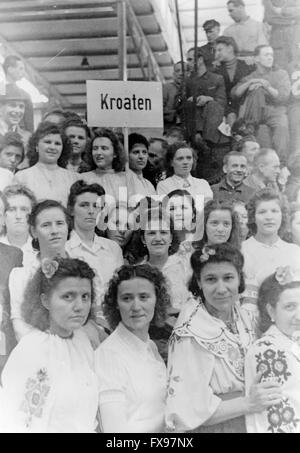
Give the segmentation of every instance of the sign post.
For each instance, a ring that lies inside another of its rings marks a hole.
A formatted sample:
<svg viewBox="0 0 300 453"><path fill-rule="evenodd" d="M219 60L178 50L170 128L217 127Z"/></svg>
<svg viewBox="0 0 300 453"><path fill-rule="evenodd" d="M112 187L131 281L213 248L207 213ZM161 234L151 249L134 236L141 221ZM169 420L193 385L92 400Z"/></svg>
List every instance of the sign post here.
<svg viewBox="0 0 300 453"><path fill-rule="evenodd" d="M119 0L117 8L118 10L118 24L119 46L119 80L127 81L128 76L127 75L127 19L126 4L125 0ZM126 171L129 167L129 157L128 140L129 132L128 127L123 127L124 144L124 148L126 156Z"/></svg>
<svg viewBox="0 0 300 453"><path fill-rule="evenodd" d="M160 82L109 81L95 80L87 80L87 107L88 123L89 127L123 127L127 128L134 127L138 128L141 127L159 128L163 126L162 86Z"/></svg>

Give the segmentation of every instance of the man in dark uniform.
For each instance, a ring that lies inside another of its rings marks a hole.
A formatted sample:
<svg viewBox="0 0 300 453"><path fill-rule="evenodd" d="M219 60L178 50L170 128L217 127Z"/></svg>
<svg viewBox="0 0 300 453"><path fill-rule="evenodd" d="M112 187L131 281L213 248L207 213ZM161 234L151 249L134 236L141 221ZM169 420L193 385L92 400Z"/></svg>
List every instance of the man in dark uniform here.
<svg viewBox="0 0 300 453"><path fill-rule="evenodd" d="M0 264L1 268L0 273L0 374L11 351L16 344L16 341L10 317L10 298L8 286L8 282L10 273L13 268L22 266L23 255L22 251L17 248L0 243Z"/></svg>
<svg viewBox="0 0 300 453"><path fill-rule="evenodd" d="M197 48L197 73L186 80L186 85L185 89L186 97L184 106L187 126L189 127L188 136L193 138L198 135L204 140L215 144L219 142L220 138L220 134L218 128L222 122L227 101L223 76L208 71L206 64L205 52L200 48ZM192 69L194 63L194 57L195 53L194 49L189 49L187 56L187 62Z"/></svg>
<svg viewBox="0 0 300 453"><path fill-rule="evenodd" d="M204 53L205 58L207 66L207 69L212 70L214 67L215 60L216 40L220 34L220 23L213 19L212 20L208 20L203 24L203 28L205 31L207 38L208 43L201 47L200 48Z"/></svg>
<svg viewBox="0 0 300 453"><path fill-rule="evenodd" d="M232 126L236 120L239 112L240 102L231 98L231 89L242 79L252 73L256 69L256 65L249 65L244 61L237 58L239 53L238 46L234 39L231 37L222 36L216 39L216 59L219 64L214 71L223 76L225 84L227 99L228 102L226 110L227 123Z"/></svg>

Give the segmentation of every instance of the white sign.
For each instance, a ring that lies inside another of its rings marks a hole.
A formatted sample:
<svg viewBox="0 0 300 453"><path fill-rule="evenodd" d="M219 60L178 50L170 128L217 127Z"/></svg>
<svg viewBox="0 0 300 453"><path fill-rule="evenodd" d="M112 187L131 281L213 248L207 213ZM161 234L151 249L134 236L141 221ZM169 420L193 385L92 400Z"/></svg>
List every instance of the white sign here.
<svg viewBox="0 0 300 453"><path fill-rule="evenodd" d="M87 80L87 105L88 127L138 127L163 128L162 84L159 82L134 82L112 81L101 81Z"/></svg>

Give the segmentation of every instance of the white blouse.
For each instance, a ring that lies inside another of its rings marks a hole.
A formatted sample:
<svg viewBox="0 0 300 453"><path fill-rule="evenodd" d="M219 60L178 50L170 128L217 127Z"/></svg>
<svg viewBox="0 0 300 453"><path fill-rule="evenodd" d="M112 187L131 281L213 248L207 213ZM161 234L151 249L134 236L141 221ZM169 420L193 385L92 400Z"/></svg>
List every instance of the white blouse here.
<svg viewBox="0 0 300 453"><path fill-rule="evenodd" d="M212 316L207 312L203 304L191 297L184 307L180 314L169 342L168 371L168 389L166 415L166 423L168 431L178 432L193 430L200 426L210 419L222 401L221 395L244 391L244 363L245 353L254 340L254 336L250 318L237 302L234 308L234 317L238 334L233 334L228 328L223 321Z"/></svg>
<svg viewBox="0 0 300 453"><path fill-rule="evenodd" d="M128 187L130 188L130 193L132 197L132 200L130 200L130 206L135 207L138 202L145 197L156 196L156 191L152 183L141 175L137 175L135 172L130 169L126 171Z"/></svg>
<svg viewBox="0 0 300 453"><path fill-rule="evenodd" d="M0 168L0 191L2 191L8 186L12 184L14 176L14 174L10 171L8 169Z"/></svg>
<svg viewBox="0 0 300 453"><path fill-rule="evenodd" d="M11 272L9 278L10 303L11 305L11 319L23 319L21 312L21 307L23 300L26 287L29 282L38 270L40 266L40 260L37 254L34 258L29 265L19 268L14 268Z"/></svg>
<svg viewBox="0 0 300 453"><path fill-rule="evenodd" d="M121 248L117 243L111 240L95 235L92 247L90 247L83 242L75 230L73 230L69 239L66 244L65 249L70 256L70 257L80 259L86 262L95 272L94 286L95 292L95 306L91 307L96 320L99 318L100 324L103 320L103 314L101 305L110 280L117 269L122 266L124 262Z"/></svg>
<svg viewBox="0 0 300 453"><path fill-rule="evenodd" d="M127 180L126 172L120 172L96 173L96 171L92 171L80 174L80 178L89 184L97 183L103 187L105 191L106 203L113 206L116 201L121 199L127 201L133 194L133 188L129 184ZM109 197L113 198L110 201Z"/></svg>
<svg viewBox="0 0 300 453"><path fill-rule="evenodd" d="M246 359L245 365L246 393L249 393L250 388L258 372L263 372L261 382L275 381L280 384L284 397L281 403L275 406L270 407L264 411L246 416L247 433L300 433L300 339L299 335L294 341L286 336L273 324L263 336L250 347Z"/></svg>
<svg viewBox="0 0 300 453"><path fill-rule="evenodd" d="M158 183L157 187L157 191L158 195L167 195L173 191L178 189L183 190L187 190L193 197L195 201L197 210L202 211L203 207L203 201L205 205L205 203L213 198L213 193L208 182L203 179L193 177L190 175L185 179L175 175L172 176Z"/></svg>
<svg viewBox="0 0 300 453"><path fill-rule="evenodd" d="M279 266L280 267L289 265L296 268L300 268L300 247L295 244L291 244L284 241L279 238L275 244L271 245L264 244L258 241L253 236L243 242L241 249L245 261L244 264L244 270L246 289L242 296L247 298L248 302L253 301L253 303L247 303L247 308L255 311L259 288L264 280L275 272Z"/></svg>
<svg viewBox="0 0 300 453"><path fill-rule="evenodd" d="M45 332L35 331L25 336L12 352L2 374L2 382L3 386L0 396L0 432L55 433L90 433L95 431L98 402L97 379L94 370L94 361L93 352L86 334L80 330L75 331L71 339L65 339Z"/></svg>
<svg viewBox="0 0 300 453"><path fill-rule="evenodd" d="M14 183L26 185L35 195L38 201L42 201L48 199L59 201L66 207L71 186L81 177L76 173L57 166L54 170L49 171L48 168L41 163L38 163L27 169L18 172L14 178Z"/></svg>
<svg viewBox="0 0 300 453"><path fill-rule="evenodd" d="M101 418L101 405L108 403L119 403L121 408L125 404L127 419L126 432L143 433L162 432L164 427L164 417L166 390L166 367L153 341L144 342L131 332L120 322L116 329L99 347L96 352L96 372L98 376L99 388L100 416Z"/></svg>

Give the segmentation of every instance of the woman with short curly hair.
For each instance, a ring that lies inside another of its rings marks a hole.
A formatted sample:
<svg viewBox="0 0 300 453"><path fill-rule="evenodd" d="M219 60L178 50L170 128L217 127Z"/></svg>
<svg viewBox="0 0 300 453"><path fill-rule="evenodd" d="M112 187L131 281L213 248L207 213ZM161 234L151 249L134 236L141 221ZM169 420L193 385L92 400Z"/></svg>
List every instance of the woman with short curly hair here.
<svg viewBox="0 0 300 453"><path fill-rule="evenodd" d="M257 309L256 304L257 300L258 290L263 280L274 272L278 266L293 265L300 266L300 248L295 244L289 244L280 237L286 229L287 209L284 202L279 194L270 189L266 188L257 192L247 205L248 215L248 224L249 230L252 236L242 243L242 250L245 260L245 265L244 269L246 282L246 290L243 296L243 302L247 303L247 307L255 313Z"/></svg>
<svg viewBox="0 0 300 453"><path fill-rule="evenodd" d="M126 158L123 147L119 141L115 133L108 129L97 129L91 142L91 146L86 154L85 159L91 171L80 174L81 176L88 184L97 183L101 185L104 189L107 197L109 196L114 198L114 200L118 200L120 196L120 192L127 188L127 183L125 169Z"/></svg>
<svg viewBox="0 0 300 453"><path fill-rule="evenodd" d="M84 262L76 259L56 258L42 261L41 266L33 277L28 283L22 308L24 320L32 327L32 331L25 335L11 354L2 374L3 391L0 412L0 432L55 433L87 433L95 431L98 400L98 388L93 359L93 351L88 338L82 328L88 319L94 295L93 288L94 271Z"/></svg>
<svg viewBox="0 0 300 453"><path fill-rule="evenodd" d="M65 169L71 152L71 144L58 125L47 122L42 122L30 138L28 146L28 155L30 168L19 171L14 178L15 182L26 186L32 190L38 201L46 199L50 199L59 201L66 206L69 191L71 186L78 178L76 173Z"/></svg>
<svg viewBox="0 0 300 453"><path fill-rule="evenodd" d="M111 280L104 300L103 309L109 323L114 332L100 346L96 352L96 370L99 380L100 423L103 432L137 432L142 433L163 432L166 389L166 371L164 363L153 341L149 339L149 329L151 325L160 325L164 322L169 301L169 297L165 280L160 271L152 266L146 264L137 266L124 266L119 269Z"/></svg>

